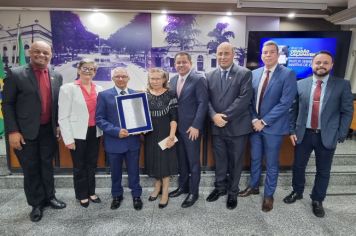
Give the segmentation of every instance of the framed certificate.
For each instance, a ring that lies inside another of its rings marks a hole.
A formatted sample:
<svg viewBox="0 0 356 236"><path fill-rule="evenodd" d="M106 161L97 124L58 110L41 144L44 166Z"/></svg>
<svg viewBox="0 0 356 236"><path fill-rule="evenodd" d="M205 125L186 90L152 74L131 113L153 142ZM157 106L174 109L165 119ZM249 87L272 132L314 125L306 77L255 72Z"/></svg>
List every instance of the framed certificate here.
<svg viewBox="0 0 356 236"><path fill-rule="evenodd" d="M141 92L141 93L137 93L124 95L115 97L117 105L118 114L121 127L128 130L129 134L134 134L151 131L153 130L150 113L148 105L147 93Z"/></svg>

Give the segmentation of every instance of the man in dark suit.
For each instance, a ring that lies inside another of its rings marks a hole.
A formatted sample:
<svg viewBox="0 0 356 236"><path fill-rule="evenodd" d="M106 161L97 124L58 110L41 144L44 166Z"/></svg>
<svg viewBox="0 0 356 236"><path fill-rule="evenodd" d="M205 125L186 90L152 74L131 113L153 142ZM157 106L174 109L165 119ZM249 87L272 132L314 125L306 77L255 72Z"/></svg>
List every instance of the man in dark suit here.
<svg viewBox="0 0 356 236"><path fill-rule="evenodd" d="M41 220L43 208L49 205L53 208L58 209L65 208L66 204L56 198L55 195L53 171L53 159L57 150L56 135L59 139L58 116L58 97L59 89L62 84L62 76L57 72L48 66L50 62L52 54L50 45L43 41L37 41L32 44L29 50L30 58L30 63L24 66L11 69L5 80L3 103L3 110L5 126L8 137L10 147L13 148L23 170L24 178L24 188L28 204L32 206L32 210L30 214L31 221L36 222Z"/></svg>
<svg viewBox="0 0 356 236"><path fill-rule="evenodd" d="M284 135L289 134L289 117L288 112L294 100L297 90L297 85L295 73L290 69L278 64L279 53L278 52L278 45L272 41L266 41L263 46L261 56L264 66L251 72L253 77L252 84L254 93L250 107L250 111L252 118L252 125L255 132L250 135L251 153L251 177L249 185L245 190L239 193L239 197L245 197L251 194L259 194L259 183L261 175L263 157L265 158L266 168L266 175L262 207L262 211L267 212L273 209L273 204L274 200L273 196L276 188L279 170L279 154L281 145Z"/></svg>
<svg viewBox="0 0 356 236"><path fill-rule="evenodd" d="M178 141L179 187L170 193L169 197L176 197L184 193L189 193L185 199L181 206L185 208L192 206L198 198L199 194L200 172L200 150L201 136L203 131L205 119L208 107L208 96L206 82L204 75L192 69L192 63L191 56L185 52L180 52L175 55L175 67L178 73L178 74L171 79L169 84L172 91L176 93L178 98Z"/></svg>
<svg viewBox="0 0 356 236"><path fill-rule="evenodd" d="M123 188L121 183L122 179L122 164L124 159L127 169L129 181L129 186L133 200L133 207L137 210L141 210L143 205L142 201L140 197L142 193L142 189L140 185L139 168L139 162L140 144L139 135L129 135L128 130L121 128L118 115L115 96L135 93L135 91L126 87L129 80L129 76L125 68L119 68L114 69L112 72L112 80L116 83L114 87L99 93L97 98L96 119L96 125L103 130L104 136L104 148L110 163L112 184L112 188L111 191L113 199L111 205L112 210L119 208L123 199Z"/></svg>
<svg viewBox="0 0 356 236"><path fill-rule="evenodd" d="M249 112L249 107L252 96L252 80L251 71L233 63L235 53L233 47L230 43L224 42L217 47L217 60L220 67L207 74L209 98L209 114L213 122L212 125L213 152L215 160L216 169L215 174L215 188L206 200L209 202L215 201L222 195L228 194L226 206L229 210L237 207L237 197L239 190L239 184L243 163L244 153L248 136L252 132L251 121L251 116Z"/></svg>
<svg viewBox="0 0 356 236"><path fill-rule="evenodd" d="M298 92L294 103L290 112L291 117L290 134L291 143L295 146L295 154L293 166L293 176L292 183L293 191L282 200L289 205L297 200L302 199L305 185L305 171L311 152L314 151L316 164L316 172L313 189L310 196L312 200L312 207L314 215L318 217L324 217L325 213L322 203L325 198L330 176L331 165L337 142L343 142L347 135L352 120L353 112L353 98L349 81L329 75L333 65L333 58L329 51L320 51L313 56L312 64L313 76L302 80L298 81Z"/></svg>

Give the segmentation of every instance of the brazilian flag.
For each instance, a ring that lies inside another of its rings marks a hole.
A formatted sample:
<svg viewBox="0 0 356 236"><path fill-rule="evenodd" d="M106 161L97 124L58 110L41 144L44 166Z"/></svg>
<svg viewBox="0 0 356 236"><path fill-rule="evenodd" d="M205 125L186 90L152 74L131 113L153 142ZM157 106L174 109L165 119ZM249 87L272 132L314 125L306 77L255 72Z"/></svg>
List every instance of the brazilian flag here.
<svg viewBox="0 0 356 236"><path fill-rule="evenodd" d="M2 91L4 82L3 82L5 77L5 73L3 63L3 59L0 53L0 136L1 138L4 134L4 124L2 111L1 107L2 103Z"/></svg>

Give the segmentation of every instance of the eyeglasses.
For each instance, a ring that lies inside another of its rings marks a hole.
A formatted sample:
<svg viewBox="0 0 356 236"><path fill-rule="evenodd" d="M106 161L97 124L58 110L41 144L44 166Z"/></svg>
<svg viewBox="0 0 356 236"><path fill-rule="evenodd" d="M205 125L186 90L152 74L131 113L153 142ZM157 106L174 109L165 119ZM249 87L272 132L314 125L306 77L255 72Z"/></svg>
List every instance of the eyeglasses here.
<svg viewBox="0 0 356 236"><path fill-rule="evenodd" d="M93 72L97 69L93 67L82 67L79 69L83 72L88 72L86 71Z"/></svg>
<svg viewBox="0 0 356 236"><path fill-rule="evenodd" d="M120 79L118 78L126 79L129 77L126 75L115 75L117 76L113 76L113 78Z"/></svg>

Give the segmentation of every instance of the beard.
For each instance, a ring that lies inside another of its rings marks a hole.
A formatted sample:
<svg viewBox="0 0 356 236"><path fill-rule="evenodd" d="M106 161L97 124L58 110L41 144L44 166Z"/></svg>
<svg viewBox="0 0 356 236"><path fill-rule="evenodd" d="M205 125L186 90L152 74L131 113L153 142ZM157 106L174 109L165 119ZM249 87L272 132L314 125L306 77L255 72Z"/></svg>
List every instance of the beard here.
<svg viewBox="0 0 356 236"><path fill-rule="evenodd" d="M327 76L330 72L330 70L326 70L325 68L319 68L319 69L313 70L313 74L319 77L323 77ZM323 72L319 70L321 69L325 69L324 70Z"/></svg>

